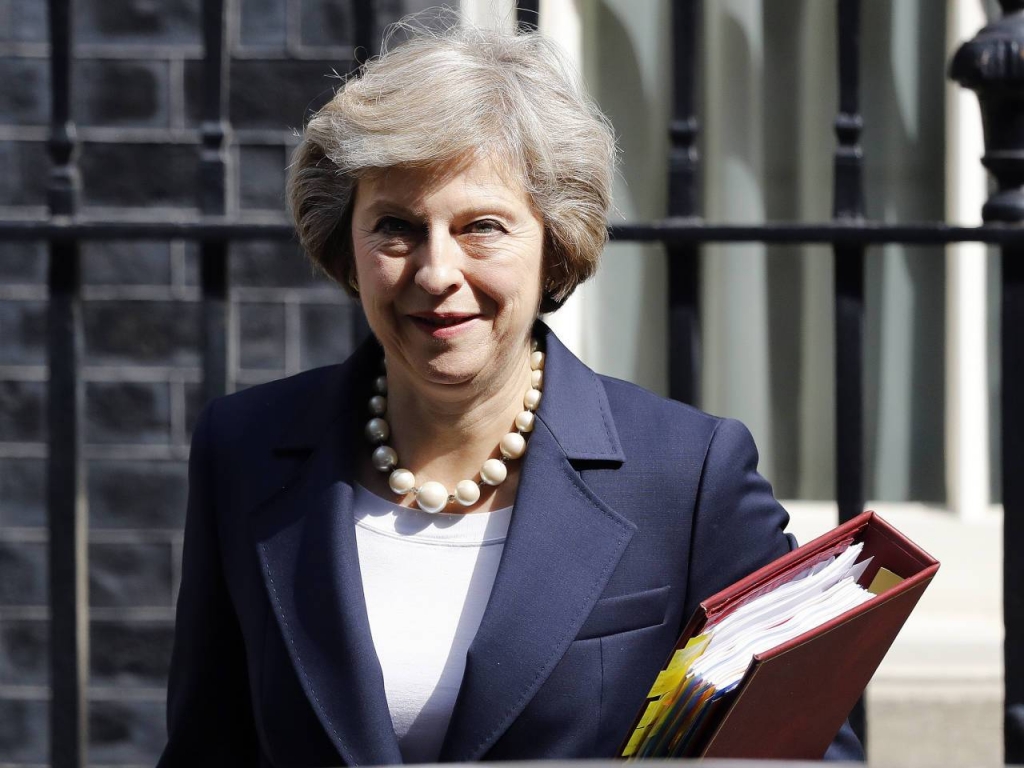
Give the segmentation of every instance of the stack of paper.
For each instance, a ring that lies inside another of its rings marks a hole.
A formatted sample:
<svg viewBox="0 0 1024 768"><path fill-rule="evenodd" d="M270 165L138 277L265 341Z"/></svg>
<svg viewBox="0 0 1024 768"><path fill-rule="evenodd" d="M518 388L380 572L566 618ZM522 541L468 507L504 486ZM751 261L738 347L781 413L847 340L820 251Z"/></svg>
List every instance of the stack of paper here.
<svg viewBox="0 0 1024 768"><path fill-rule="evenodd" d="M708 623L703 632L676 652L648 695L649 702L623 754L627 757L673 757L697 755L718 721L717 715L730 703L732 695L755 655L772 649L824 624L870 599L873 593L857 584L872 558L858 563L864 544L857 543L802 572Z"/></svg>

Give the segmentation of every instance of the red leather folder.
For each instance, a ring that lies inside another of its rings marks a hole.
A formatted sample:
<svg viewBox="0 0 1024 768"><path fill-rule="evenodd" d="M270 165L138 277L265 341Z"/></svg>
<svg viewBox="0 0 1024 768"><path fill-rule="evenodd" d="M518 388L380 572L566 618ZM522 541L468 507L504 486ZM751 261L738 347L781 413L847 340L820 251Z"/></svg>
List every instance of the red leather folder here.
<svg viewBox="0 0 1024 768"><path fill-rule="evenodd" d="M701 725L702 737L685 756L798 760L821 758L858 699L939 566L938 562L874 513L869 511L804 545L702 602L680 637L675 649L683 648L689 640L744 603L784 582L854 542L863 542L865 548L859 559L873 558L859 582L867 588L883 566L902 579L859 606L794 639L755 656L730 700L708 714L712 721ZM646 707L645 702L626 741L639 724Z"/></svg>

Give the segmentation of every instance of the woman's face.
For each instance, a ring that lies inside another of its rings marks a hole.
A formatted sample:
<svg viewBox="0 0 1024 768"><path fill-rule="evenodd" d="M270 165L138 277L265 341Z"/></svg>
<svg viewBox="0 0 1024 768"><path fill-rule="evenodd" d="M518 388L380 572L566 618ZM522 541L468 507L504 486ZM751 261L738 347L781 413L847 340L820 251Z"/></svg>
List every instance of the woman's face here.
<svg viewBox="0 0 1024 768"><path fill-rule="evenodd" d="M354 259L360 299L369 323L386 352L390 372L397 366L420 382L439 385L488 384L488 377L510 375L527 354L530 333L541 301L543 224L524 189L486 157L442 168L393 169L358 182L352 217Z"/></svg>

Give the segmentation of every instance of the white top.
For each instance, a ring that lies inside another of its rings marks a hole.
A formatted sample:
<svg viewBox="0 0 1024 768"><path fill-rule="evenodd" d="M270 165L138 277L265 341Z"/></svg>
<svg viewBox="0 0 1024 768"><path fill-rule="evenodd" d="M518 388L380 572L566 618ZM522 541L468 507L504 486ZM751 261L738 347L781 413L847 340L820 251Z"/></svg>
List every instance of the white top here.
<svg viewBox="0 0 1024 768"><path fill-rule="evenodd" d="M466 652L477 631L494 583L511 516L512 507L488 513L430 515L418 509L403 508L357 485L354 500L358 554L372 637L383 675L386 696L404 763L437 762L465 669Z"/></svg>

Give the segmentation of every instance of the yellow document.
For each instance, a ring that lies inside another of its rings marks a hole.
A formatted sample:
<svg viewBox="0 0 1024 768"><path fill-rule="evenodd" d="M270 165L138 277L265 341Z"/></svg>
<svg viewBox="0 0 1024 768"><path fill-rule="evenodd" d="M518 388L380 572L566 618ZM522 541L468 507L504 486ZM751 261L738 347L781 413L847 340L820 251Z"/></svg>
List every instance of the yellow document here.
<svg viewBox="0 0 1024 768"><path fill-rule="evenodd" d="M685 646L674 653L665 669L660 672L647 697L650 700L641 718L622 753L622 757L631 757L643 741L648 731L660 721L675 697L665 695L676 693L692 663L703 653L711 639L711 634L707 633L690 639Z"/></svg>
<svg viewBox="0 0 1024 768"><path fill-rule="evenodd" d="M886 568L881 567L876 574L868 588L869 592L875 595L880 595L905 580Z"/></svg>
<svg viewBox="0 0 1024 768"><path fill-rule="evenodd" d="M694 660L702 654L710 640L710 634L695 636L687 643L685 647L676 651L665 669L660 672L646 698L659 698L665 694L677 688Z"/></svg>

